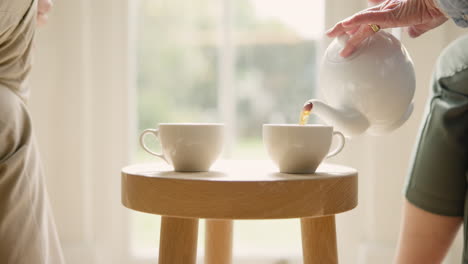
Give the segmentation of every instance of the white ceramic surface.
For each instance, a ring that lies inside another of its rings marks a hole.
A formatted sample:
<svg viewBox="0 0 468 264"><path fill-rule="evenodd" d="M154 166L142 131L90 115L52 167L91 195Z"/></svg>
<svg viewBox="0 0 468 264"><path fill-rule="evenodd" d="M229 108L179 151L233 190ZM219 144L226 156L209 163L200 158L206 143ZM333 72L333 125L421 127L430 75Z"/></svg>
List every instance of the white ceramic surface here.
<svg viewBox="0 0 468 264"><path fill-rule="evenodd" d="M365 132L376 135L391 131L402 125L409 117L413 109L412 103L415 87L415 75L411 58L402 44L392 35L384 31L380 31L369 38L360 45L355 53L348 58L342 58L339 53L348 39L346 34L334 40L329 46L322 60L319 78L319 86L323 93L327 103L314 99L310 100L314 105L313 112L328 124L332 125L347 136L354 136Z"/></svg>
<svg viewBox="0 0 468 264"><path fill-rule="evenodd" d="M213 163L218 159L223 149L224 137L224 124L181 123L160 123L158 129L147 129L143 131L140 137L140 144L147 152L164 160L173 166L175 171L208 171ZM162 153L155 153L146 146L144 141L147 134L151 134L157 137L161 145Z"/></svg>
<svg viewBox="0 0 468 264"><path fill-rule="evenodd" d="M298 173L302 174L309 173L314 173L317 168L324 158L328 158L336 155L343 149L345 140L343 134L337 131L333 131L333 127L320 125L298 125L276 124L265 124L263 127L263 139L264 145L270 157L279 168L281 173ZM340 140L339 144L334 150L329 152L333 135L337 135Z"/></svg>

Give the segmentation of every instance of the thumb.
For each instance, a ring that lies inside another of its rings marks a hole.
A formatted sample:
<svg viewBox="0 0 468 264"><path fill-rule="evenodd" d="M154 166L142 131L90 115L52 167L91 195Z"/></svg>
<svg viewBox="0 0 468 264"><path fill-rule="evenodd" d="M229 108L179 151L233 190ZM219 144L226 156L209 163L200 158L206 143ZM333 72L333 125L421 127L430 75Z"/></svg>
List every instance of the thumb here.
<svg viewBox="0 0 468 264"><path fill-rule="evenodd" d="M408 29L408 33L410 37L414 38L418 37L428 31L439 26L449 19L445 17L442 16L438 18L431 21L427 23L414 25L409 27Z"/></svg>
<svg viewBox="0 0 468 264"><path fill-rule="evenodd" d="M408 30L408 34L411 38L415 38L418 37L431 29L427 24L421 24L417 25L414 25L409 27Z"/></svg>

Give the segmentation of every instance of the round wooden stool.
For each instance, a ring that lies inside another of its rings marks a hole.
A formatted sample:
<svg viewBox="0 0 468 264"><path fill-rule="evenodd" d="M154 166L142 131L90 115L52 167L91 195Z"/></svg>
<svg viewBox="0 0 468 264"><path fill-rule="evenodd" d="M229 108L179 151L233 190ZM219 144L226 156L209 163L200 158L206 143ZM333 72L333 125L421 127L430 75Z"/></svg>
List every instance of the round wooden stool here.
<svg viewBox="0 0 468 264"><path fill-rule="evenodd" d="M353 209L357 204L357 170L340 165L322 164L314 174L283 174L269 161L236 161L218 161L212 168L211 172L176 173L166 164L141 164L125 167L122 171L122 204L131 209L154 214L162 215L159 260L159 264L195 264L198 228L198 219L206 218L205 264L230 264L232 257L232 219L272 219L301 218L303 254L305 264L325 263L329 264L338 263L336 243L335 214Z"/></svg>

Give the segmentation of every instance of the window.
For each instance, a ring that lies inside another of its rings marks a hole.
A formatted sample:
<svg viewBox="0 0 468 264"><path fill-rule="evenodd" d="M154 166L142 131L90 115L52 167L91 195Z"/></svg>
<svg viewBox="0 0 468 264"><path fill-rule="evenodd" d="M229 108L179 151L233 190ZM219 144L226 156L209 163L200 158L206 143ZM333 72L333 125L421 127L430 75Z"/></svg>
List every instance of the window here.
<svg viewBox="0 0 468 264"><path fill-rule="evenodd" d="M298 0L280 1L258 0L200 0L186 1L140 0L137 19L138 117L140 131L163 122L224 122L228 129L224 158L245 159L267 159L261 140L262 123L296 123L303 103L313 96L316 84L317 50L324 26L324 3L320 0ZM301 254L300 223L296 220L255 221L236 221L234 232L234 256L274 257L280 263L290 263L289 259L299 258ZM156 247L158 242L160 217L141 213L131 213L131 239L134 254L154 257L157 253ZM154 161L154 157L148 155L139 149L135 155L135 161ZM202 253L203 226L200 222L198 249Z"/></svg>

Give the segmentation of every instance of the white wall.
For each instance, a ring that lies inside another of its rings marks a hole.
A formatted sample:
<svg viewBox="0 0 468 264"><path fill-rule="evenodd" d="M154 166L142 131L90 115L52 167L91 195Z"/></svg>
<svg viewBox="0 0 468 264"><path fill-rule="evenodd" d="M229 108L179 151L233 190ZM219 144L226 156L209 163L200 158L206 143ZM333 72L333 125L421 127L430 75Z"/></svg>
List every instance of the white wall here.
<svg viewBox="0 0 468 264"><path fill-rule="evenodd" d="M130 31L125 23L127 7L124 0L78 1L64 0L57 1L48 26L40 30L38 34L32 86L31 110L45 166L48 187L61 238L69 263L114 263L125 263L124 249L126 238L121 229L126 220L118 193L120 184L119 169L125 164L130 147L129 138L133 136L133 125L128 103L132 84L132 63L127 54L131 49L127 37ZM417 81L417 90L415 96L415 110L409 121L401 128L391 135L376 138L363 136L349 141L343 153L333 161L357 167L360 173L359 185L360 191L358 208L337 217L340 258L342 263L390 263L394 252L400 223L403 185L429 89L429 81L433 65L442 48L463 31L456 29L451 21L444 26L415 40L404 37L403 41L415 62ZM364 7L364 2L357 0L331 1L327 2L327 27L336 22L337 18L344 17ZM460 244L458 244L446 263L460 263ZM113 191L101 189L109 183Z"/></svg>

